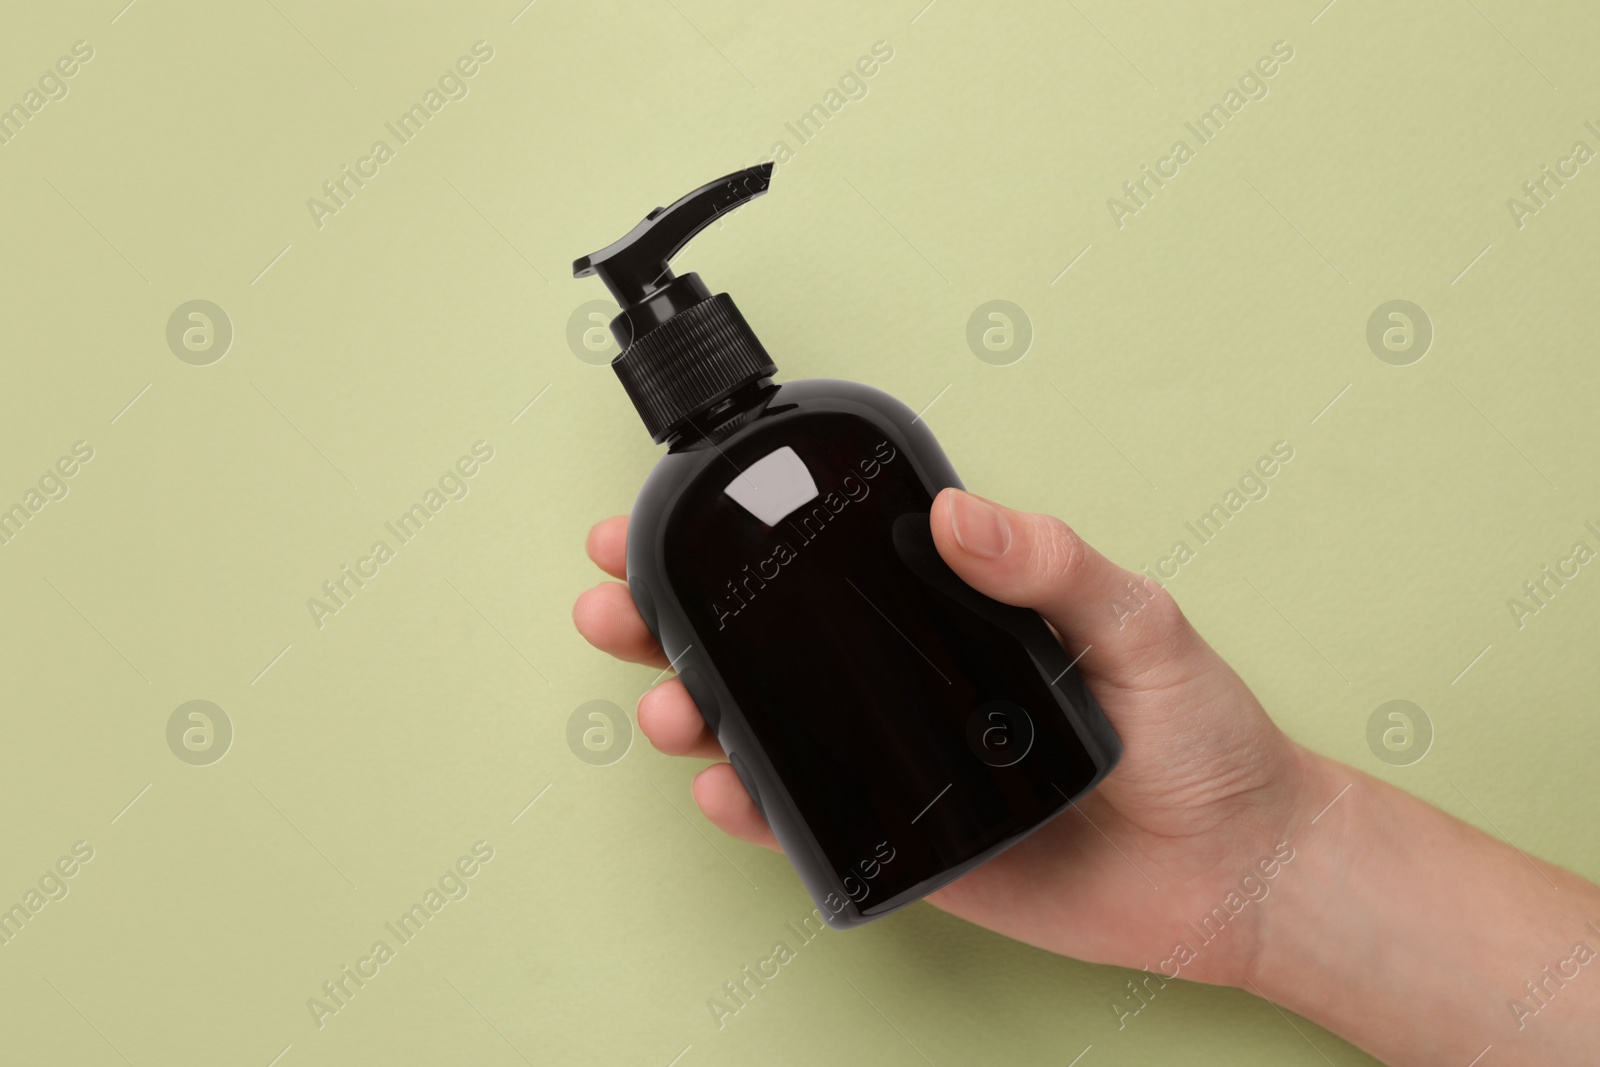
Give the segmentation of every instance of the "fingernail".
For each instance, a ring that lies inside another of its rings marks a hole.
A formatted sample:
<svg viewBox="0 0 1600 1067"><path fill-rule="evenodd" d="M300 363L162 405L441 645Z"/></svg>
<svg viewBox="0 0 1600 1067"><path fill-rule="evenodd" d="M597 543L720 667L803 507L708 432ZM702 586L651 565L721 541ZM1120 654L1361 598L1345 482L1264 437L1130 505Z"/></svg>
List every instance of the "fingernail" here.
<svg viewBox="0 0 1600 1067"><path fill-rule="evenodd" d="M1011 533L1008 522L1002 513L981 499L962 491L957 491L952 500L952 526L957 541L964 550L980 558L997 559L1006 552L1011 542Z"/></svg>

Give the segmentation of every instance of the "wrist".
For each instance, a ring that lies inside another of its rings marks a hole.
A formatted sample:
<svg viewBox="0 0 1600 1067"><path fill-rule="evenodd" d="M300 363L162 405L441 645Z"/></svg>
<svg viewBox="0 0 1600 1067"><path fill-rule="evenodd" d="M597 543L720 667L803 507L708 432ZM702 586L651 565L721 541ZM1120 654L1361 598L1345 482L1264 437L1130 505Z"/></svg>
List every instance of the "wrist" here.
<svg viewBox="0 0 1600 1067"><path fill-rule="evenodd" d="M1169 910L1162 948L1172 945L1169 954L1145 967L1168 979L1177 977L1249 990L1261 984L1263 974L1276 971L1273 961L1294 951L1281 937L1277 913L1306 911L1305 903L1285 904L1285 897L1299 897L1297 882L1307 881L1303 856L1309 828L1331 821L1320 813L1350 780L1348 768L1341 779L1338 766L1275 731L1258 746L1258 765L1266 769L1223 822L1208 829L1224 858L1207 867L1201 884L1185 889L1183 903Z"/></svg>
<svg viewBox="0 0 1600 1067"><path fill-rule="evenodd" d="M1336 877L1342 866L1338 856L1346 823L1336 814L1364 784L1359 772L1286 739L1287 751L1282 815L1271 838L1260 847L1277 859L1276 870L1261 865L1260 873L1271 881L1256 913L1248 949L1219 981L1274 1000L1283 972L1303 966L1304 938L1308 932L1327 928L1329 902L1322 897L1337 892Z"/></svg>
<svg viewBox="0 0 1600 1067"><path fill-rule="evenodd" d="M1307 967L1328 967L1341 946L1349 941L1341 918L1348 915L1354 886L1347 881L1351 863L1352 829L1366 816L1354 814L1371 806L1370 777L1292 742L1295 789L1281 834L1293 858L1275 886L1275 897L1259 912L1253 951L1231 985L1281 1003L1288 1003L1297 978L1303 986Z"/></svg>

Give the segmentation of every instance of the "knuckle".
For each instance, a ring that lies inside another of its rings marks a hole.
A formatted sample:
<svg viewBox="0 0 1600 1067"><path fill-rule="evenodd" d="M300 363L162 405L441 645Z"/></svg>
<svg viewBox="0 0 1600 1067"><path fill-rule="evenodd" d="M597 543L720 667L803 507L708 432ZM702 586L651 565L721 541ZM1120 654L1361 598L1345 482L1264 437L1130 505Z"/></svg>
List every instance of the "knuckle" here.
<svg viewBox="0 0 1600 1067"><path fill-rule="evenodd" d="M1064 521L1053 516L1041 516L1035 529L1034 548L1034 563L1040 576L1053 584L1072 585L1080 579L1088 559L1087 545Z"/></svg>
<svg viewBox="0 0 1600 1067"><path fill-rule="evenodd" d="M1177 648L1192 630L1178 602L1167 588L1147 578L1137 591L1142 603L1129 625L1138 627L1141 636L1135 639L1149 646L1160 645Z"/></svg>
<svg viewBox="0 0 1600 1067"><path fill-rule="evenodd" d="M1187 621L1179 604L1168 589L1147 579L1142 594L1149 600L1148 615L1152 629L1164 634L1175 632L1187 626Z"/></svg>

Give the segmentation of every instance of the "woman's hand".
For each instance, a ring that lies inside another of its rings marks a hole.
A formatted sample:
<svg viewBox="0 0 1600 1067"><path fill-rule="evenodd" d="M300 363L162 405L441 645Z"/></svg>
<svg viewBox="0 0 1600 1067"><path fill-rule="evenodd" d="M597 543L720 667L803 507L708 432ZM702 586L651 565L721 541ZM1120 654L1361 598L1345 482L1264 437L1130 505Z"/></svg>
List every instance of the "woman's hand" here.
<svg viewBox="0 0 1600 1067"><path fill-rule="evenodd" d="M1123 742L1125 757L1099 789L1025 841L928 898L936 906L1007 936L1078 958L1141 969L1169 959L1186 923L1201 921L1251 874L1258 881L1309 805L1328 802L1312 760L1279 731L1238 676L1193 630L1166 590L1109 562L1058 519L1013 511L959 490L944 490L931 506L932 533L942 557L966 583L998 600L1038 610L1064 641ZM624 584L608 582L581 595L574 612L578 628L593 645L623 659L664 667L667 660L645 627ZM671 678L648 692L637 706L640 730L666 754L719 760L723 754L681 683ZM775 849L776 842L730 766L718 761L695 778L692 793L707 818L734 837ZM1235 984L1247 974L1258 943L1248 907L1181 969L1184 977ZM626 519L619 516L596 525L588 540L589 555L606 572L623 578Z"/></svg>
<svg viewBox="0 0 1600 1067"><path fill-rule="evenodd" d="M1239 677L1194 631L1164 588L1111 564L1057 519L1014 511L950 488L933 502L930 519L937 550L963 580L997 600L1038 610L1074 657L1124 744L1123 760L1094 793L1022 842L927 899L947 911L1021 941L1081 959L1151 970L1143 990L1110 1005L1120 1029L1170 977L1233 985L1282 1003L1395 1065L1592 1065L1600 1033L1600 887L1533 858L1402 791L1295 744L1279 731ZM597 647L625 660L667 666L622 583L610 582L582 594L574 610L577 628ZM710 759L723 755L681 684L674 678L653 688L638 704L639 727L664 753ZM693 795L707 817L729 834L774 849L777 844L728 763L717 762L696 776ZM594 527L588 553L606 572L623 577L626 520L616 517Z"/></svg>

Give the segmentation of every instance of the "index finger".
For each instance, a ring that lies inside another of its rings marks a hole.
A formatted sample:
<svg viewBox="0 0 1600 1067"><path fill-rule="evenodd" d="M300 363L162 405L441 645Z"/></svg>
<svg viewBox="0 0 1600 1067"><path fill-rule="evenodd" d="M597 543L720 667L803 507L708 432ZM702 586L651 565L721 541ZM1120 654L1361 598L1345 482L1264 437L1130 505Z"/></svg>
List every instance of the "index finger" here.
<svg viewBox="0 0 1600 1067"><path fill-rule="evenodd" d="M595 524L591 529L586 540L586 550L591 560L607 573L616 578L626 580L626 537L628 521L628 516L615 516Z"/></svg>

